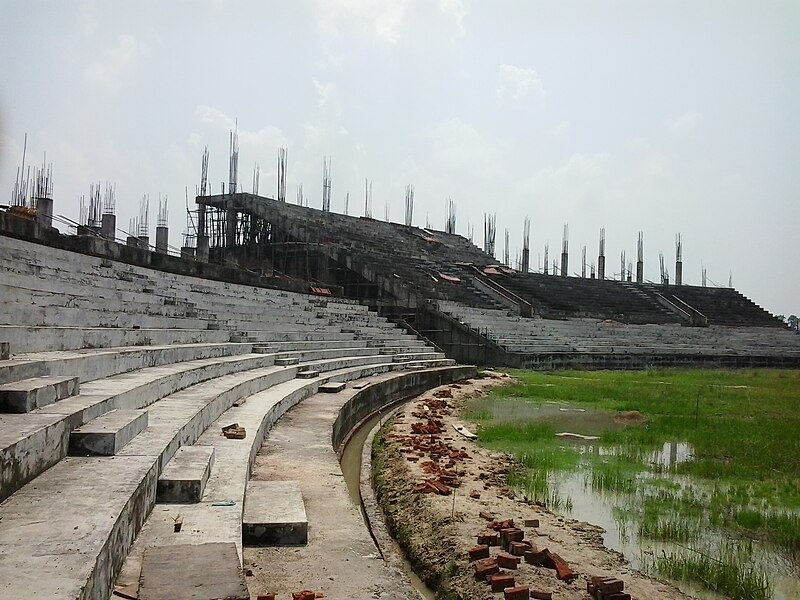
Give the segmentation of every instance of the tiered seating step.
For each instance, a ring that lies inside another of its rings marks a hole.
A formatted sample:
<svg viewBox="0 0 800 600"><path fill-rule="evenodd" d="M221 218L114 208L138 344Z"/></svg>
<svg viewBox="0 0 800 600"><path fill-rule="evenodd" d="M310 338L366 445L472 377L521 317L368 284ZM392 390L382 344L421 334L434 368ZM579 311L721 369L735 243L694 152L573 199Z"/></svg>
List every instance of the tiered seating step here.
<svg viewBox="0 0 800 600"><path fill-rule="evenodd" d="M79 393L79 378L71 376L42 376L0 385L0 411L16 413L27 413L32 410L46 406Z"/></svg>
<svg viewBox="0 0 800 600"><path fill-rule="evenodd" d="M71 455L84 456L88 455L111 456L116 455L129 442L146 428L148 423L148 412L141 410L124 410L120 409L111 411L72 431L70 435L69 450Z"/></svg>
<svg viewBox="0 0 800 600"><path fill-rule="evenodd" d="M336 393L340 392L345 389L347 383L343 382L329 382L319 386L318 391L322 393Z"/></svg>
<svg viewBox="0 0 800 600"><path fill-rule="evenodd" d="M307 541L308 522L299 483L295 481L249 481L247 484L242 523L243 545L251 546L305 545Z"/></svg>
<svg viewBox="0 0 800 600"><path fill-rule="evenodd" d="M164 469L158 481L156 502L187 503L200 502L213 465L215 452L213 446L184 446L179 449Z"/></svg>

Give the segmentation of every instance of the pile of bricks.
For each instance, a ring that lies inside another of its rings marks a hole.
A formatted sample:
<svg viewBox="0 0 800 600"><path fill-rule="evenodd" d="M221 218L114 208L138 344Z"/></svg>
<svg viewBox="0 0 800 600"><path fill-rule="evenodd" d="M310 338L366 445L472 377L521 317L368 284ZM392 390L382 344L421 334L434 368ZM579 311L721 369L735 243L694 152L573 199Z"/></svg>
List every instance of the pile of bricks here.
<svg viewBox="0 0 800 600"><path fill-rule="evenodd" d="M417 406L411 415L422 422L411 423L411 435L391 434L392 438L398 440L401 446L400 450L410 462L418 462L426 478L413 489L414 493L433 493L441 495L449 495L452 488L461 487L460 477L465 473L458 468L458 464L470 458L464 446L456 448L442 437L445 427L441 418L450 413L451 409L445 397L449 397L450 391L446 389L436 392L439 397L426 400Z"/></svg>
<svg viewBox="0 0 800 600"><path fill-rule="evenodd" d="M474 562L475 578L488 582L493 592L503 591L505 600L516 600L532 598L539 600L551 600L552 596L551 592L532 589L528 586L517 586L514 575L510 572L518 569L522 558L529 564L537 564L554 568L559 579L570 581L577 577L569 568L566 562L557 555L546 549L541 551L531 542L524 539L524 531L514 526L514 520L492 520L488 526L489 530L478 534L477 539L478 544L468 551L469 560ZM492 558L490 550L493 545L504 550Z"/></svg>
<svg viewBox="0 0 800 600"><path fill-rule="evenodd" d="M316 592L308 590L301 591L292 593L292 600L313 600L326 597L322 592ZM256 598L259 600L276 600L276 593L271 592L264 594L259 594Z"/></svg>
<svg viewBox="0 0 800 600"><path fill-rule="evenodd" d="M587 592L596 600L631 600L631 595L624 592L624 581L618 578L602 576L592 576L587 583Z"/></svg>
<svg viewBox="0 0 800 600"><path fill-rule="evenodd" d="M245 428L241 426L237 423L233 423L233 424L222 427L222 433L226 438L231 439L246 439L246 432Z"/></svg>

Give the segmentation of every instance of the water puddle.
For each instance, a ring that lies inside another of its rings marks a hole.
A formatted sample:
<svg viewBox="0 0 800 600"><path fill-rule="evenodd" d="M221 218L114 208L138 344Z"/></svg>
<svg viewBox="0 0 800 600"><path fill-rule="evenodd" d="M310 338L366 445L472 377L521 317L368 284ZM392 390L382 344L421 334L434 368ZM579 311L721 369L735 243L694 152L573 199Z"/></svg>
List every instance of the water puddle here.
<svg viewBox="0 0 800 600"><path fill-rule="evenodd" d="M764 541L749 539L729 529L722 530L715 526L714 501L727 490L676 473L676 467L692 459L693 448L680 440L666 442L659 447L623 446L601 443L602 433L640 424L643 420L638 413L615 414L599 411L575 411L566 403L535 404L522 399L513 398L479 408L484 414L489 412L494 424L527 421L549 423L558 437L558 449L572 450L577 459L571 463L545 460L554 451L552 447L530 454L531 474L515 486L518 495L545 502L552 509L567 517L604 527L604 545L624 554L633 567L647 573L668 577L663 570L674 564L701 563L716 565L726 561L746 572L752 571L770 583L772 600L795 600L800 598L800 567L797 556L788 556L786 551ZM715 600L725 597L679 580L678 585L685 592L703 600Z"/></svg>

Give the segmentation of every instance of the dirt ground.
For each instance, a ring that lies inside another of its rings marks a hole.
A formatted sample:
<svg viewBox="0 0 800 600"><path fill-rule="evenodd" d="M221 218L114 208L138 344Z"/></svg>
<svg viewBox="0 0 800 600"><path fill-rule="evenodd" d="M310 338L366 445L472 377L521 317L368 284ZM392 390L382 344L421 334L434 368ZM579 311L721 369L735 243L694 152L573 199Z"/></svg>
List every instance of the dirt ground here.
<svg viewBox="0 0 800 600"><path fill-rule="evenodd" d="M477 535L487 531L491 519L502 520L510 519L539 550L548 549L565 560L577 577L571 582L558 580L554 570L521 561L519 568L511 571L517 585L530 585L532 589L551 593L554 599L587 600L586 581L592 575L612 576L624 580L626 593L639 600L655 599L674 600L689 598L669 584L646 576L631 568L622 555L602 546L602 529L590 524L562 518L542 507L515 499L505 484L505 477L514 464L510 457L482 449L473 441L457 432L453 427L462 425L474 432L474 425L463 420L461 410L468 399L486 394L489 388L509 382L507 375L496 374L431 390L400 410L390 428L384 432L384 443L375 461L381 471L377 476L377 494L390 528L405 550L415 568L429 584L441 586L440 596L471 600L503 597L501 593L492 593L488 584L474 580L473 565L467 560L467 551L477 544ZM442 495L431 489L442 484L449 495ZM539 527L524 526L525 522L538 518ZM500 547L490 547L492 558L500 553Z"/></svg>

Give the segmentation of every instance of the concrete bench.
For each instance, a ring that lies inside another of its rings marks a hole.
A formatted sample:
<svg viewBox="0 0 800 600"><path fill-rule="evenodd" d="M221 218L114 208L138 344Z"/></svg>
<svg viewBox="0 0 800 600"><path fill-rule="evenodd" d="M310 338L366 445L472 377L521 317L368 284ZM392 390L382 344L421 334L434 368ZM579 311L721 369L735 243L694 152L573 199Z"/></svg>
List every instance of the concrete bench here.
<svg viewBox="0 0 800 600"><path fill-rule="evenodd" d="M251 481L247 483L242 521L242 543L247 546L265 546L306 545L308 537L308 522L299 483L295 481Z"/></svg>
<svg viewBox="0 0 800 600"><path fill-rule="evenodd" d="M0 412L27 413L37 408L41 408L77 394L80 388L78 377L70 376L51 376L47 375L0 385Z"/></svg>
<svg viewBox="0 0 800 600"><path fill-rule="evenodd" d="M198 446L182 446L165 467L158 480L156 502L186 503L199 502L202 498L214 461L214 446Z"/></svg>

